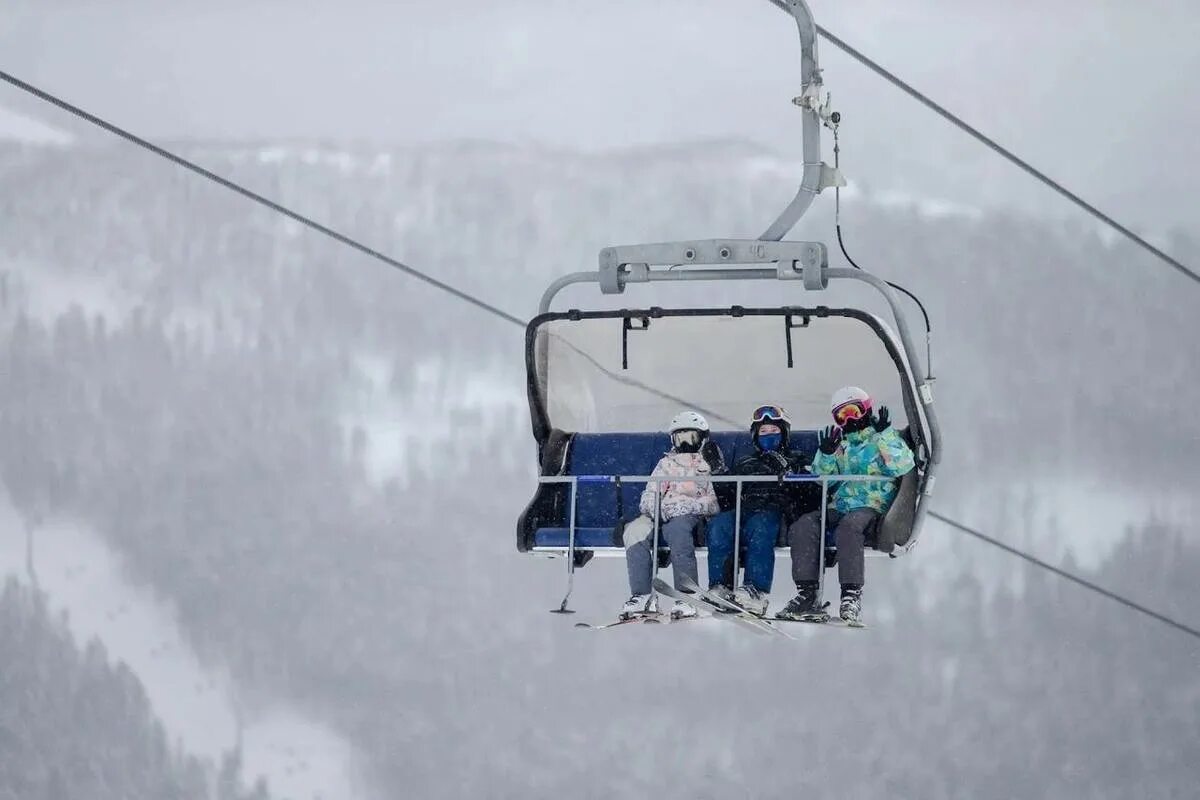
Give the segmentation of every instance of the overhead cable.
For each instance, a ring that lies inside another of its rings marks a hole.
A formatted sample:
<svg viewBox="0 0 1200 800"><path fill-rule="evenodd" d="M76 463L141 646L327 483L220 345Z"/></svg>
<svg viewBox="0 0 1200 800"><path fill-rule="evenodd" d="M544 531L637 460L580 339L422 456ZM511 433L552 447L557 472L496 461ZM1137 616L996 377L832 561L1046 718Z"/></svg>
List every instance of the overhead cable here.
<svg viewBox="0 0 1200 800"><path fill-rule="evenodd" d="M44 101L201 176L343 244L380 261L408 275L517 325L525 326L523 320L501 309L382 253L352 238L223 177L177 154L160 147L82 109L5 72L0 70L1 80Z"/></svg>
<svg viewBox="0 0 1200 800"><path fill-rule="evenodd" d="M1154 245L1132 230L1064 186L939 104L837 36L818 24L817 31L833 45L953 125L977 140L1037 180L1053 190L1195 282L1200 283L1200 275L1177 259ZM767 0L773 5L791 16L786 0Z"/></svg>
<svg viewBox="0 0 1200 800"><path fill-rule="evenodd" d="M1194 637L1200 639L1200 631L1163 614L1157 612L1083 578L1077 576L1038 558L1015 548L981 532L934 511L929 511L929 516L961 532L978 539L1085 588L1102 595L1133 610L1155 619Z"/></svg>

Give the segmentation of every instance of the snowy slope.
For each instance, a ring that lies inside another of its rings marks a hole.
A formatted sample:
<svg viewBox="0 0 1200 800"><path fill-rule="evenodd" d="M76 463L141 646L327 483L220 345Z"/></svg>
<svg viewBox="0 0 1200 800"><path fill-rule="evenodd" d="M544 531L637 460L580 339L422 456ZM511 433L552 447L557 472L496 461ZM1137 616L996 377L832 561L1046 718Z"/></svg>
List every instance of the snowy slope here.
<svg viewBox="0 0 1200 800"><path fill-rule="evenodd" d="M69 134L40 121L0 106L0 141L6 140L36 145L65 146L73 143L74 138Z"/></svg>
<svg viewBox="0 0 1200 800"><path fill-rule="evenodd" d="M36 527L34 534L34 574L53 611L66 615L71 632L79 643L98 638L115 661L122 661L132 669L146 689L149 700L171 740L180 742L187 753L217 763L223 754L234 749L238 741L237 690L219 665L202 662L188 643L170 606L146 588L133 585L119 557L84 523L54 519ZM264 777L274 796L296 800L355 800L367 796L357 782L353 748L333 730L292 709L282 707L241 712L244 774L250 783ZM12 574L27 582L25 523L6 497L0 494L0 579Z"/></svg>

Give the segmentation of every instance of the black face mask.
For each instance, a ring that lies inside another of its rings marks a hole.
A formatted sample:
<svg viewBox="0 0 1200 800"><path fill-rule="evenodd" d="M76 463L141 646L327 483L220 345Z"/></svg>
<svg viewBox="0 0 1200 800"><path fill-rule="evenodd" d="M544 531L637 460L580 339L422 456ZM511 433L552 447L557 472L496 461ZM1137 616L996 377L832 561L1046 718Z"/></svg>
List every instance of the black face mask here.
<svg viewBox="0 0 1200 800"><path fill-rule="evenodd" d="M872 425L872 418L870 413L858 418L849 420L842 426L843 431L847 433L852 433L864 430Z"/></svg>

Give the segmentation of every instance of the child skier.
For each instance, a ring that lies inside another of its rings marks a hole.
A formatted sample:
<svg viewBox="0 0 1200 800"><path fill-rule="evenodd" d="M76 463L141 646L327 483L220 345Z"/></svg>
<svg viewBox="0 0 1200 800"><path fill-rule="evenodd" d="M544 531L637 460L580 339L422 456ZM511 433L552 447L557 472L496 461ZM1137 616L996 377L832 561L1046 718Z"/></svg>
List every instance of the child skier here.
<svg viewBox="0 0 1200 800"><path fill-rule="evenodd" d="M916 465L912 451L897 431L891 427L888 409L882 406L875 414L869 394L857 387L844 387L833 395L830 408L836 426L826 428L819 439L819 450L813 462L813 472L824 475L874 475L898 477L908 473ZM861 625L861 595L865 577L864 552L866 534L889 507L896 494L895 480L877 481L843 481L836 490L826 518L835 531L839 577L841 588L840 618L850 625ZM779 614L780 618L822 621L828 617L816 605L820 551L823 545L820 509L801 516L789 530L793 578L799 592Z"/></svg>
<svg viewBox="0 0 1200 800"><path fill-rule="evenodd" d="M703 416L693 411L685 411L675 415L670 424L671 450L662 456L651 475L670 477L672 481L648 484L641 496L639 507L642 516L625 525L624 538L631 595L622 608L622 618L646 611L650 599L653 565L657 556L653 551L655 502L659 502L660 542L669 547L675 588L683 592L682 577L698 583L697 562L695 552L695 534L707 518L720 510L712 482L695 479L725 471L720 447L709 437L709 425ZM695 608L677 599L671 617L678 619L697 615Z"/></svg>
<svg viewBox="0 0 1200 800"><path fill-rule="evenodd" d="M800 509L816 504L815 494L817 487L810 483L750 482L742 485L739 559L744 568L744 582L736 592L732 591L736 578L733 571L734 535L734 510L727 510L713 518L708 529L709 590L760 616L765 614L773 578L776 539L781 526L785 528L795 519ZM764 405L754 411L750 428L755 449L737 460L732 471L736 475L765 476L781 476L808 472L807 459L802 453L790 449L791 424L784 410L776 405ZM731 497L726 508L734 502Z"/></svg>

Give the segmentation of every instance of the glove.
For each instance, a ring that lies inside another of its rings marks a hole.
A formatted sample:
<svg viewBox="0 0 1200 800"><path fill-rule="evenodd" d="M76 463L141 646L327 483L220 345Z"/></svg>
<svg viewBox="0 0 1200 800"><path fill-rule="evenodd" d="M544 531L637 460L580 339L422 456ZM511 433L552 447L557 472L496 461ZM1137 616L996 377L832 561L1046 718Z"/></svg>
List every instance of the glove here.
<svg viewBox="0 0 1200 800"><path fill-rule="evenodd" d="M881 406L877 415L875 415L872 423L874 428L877 433L883 433L890 425L890 412L886 406Z"/></svg>
<svg viewBox="0 0 1200 800"><path fill-rule="evenodd" d="M833 455L837 450L841 442L842 434L840 429L829 425L820 435L818 442L820 451L827 455Z"/></svg>
<svg viewBox="0 0 1200 800"><path fill-rule="evenodd" d="M716 442L711 439L706 439L700 450L700 454L709 467L712 474L718 474L724 471L724 461L719 447Z"/></svg>

